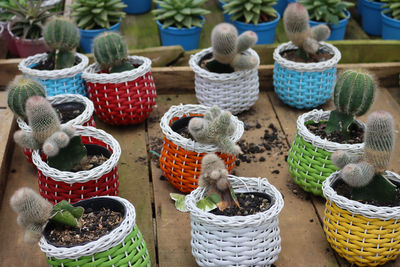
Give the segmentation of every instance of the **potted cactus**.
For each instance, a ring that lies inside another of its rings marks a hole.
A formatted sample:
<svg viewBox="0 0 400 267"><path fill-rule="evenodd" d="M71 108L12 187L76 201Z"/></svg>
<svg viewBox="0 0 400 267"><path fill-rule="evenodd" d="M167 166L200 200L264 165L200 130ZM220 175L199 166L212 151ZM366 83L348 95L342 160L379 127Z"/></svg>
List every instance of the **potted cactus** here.
<svg viewBox="0 0 400 267"><path fill-rule="evenodd" d="M233 25L226 23L221 23L214 27L211 34L211 42L212 47L201 51L190 57L189 64L195 73L195 86L196 96L200 104L208 106L216 105L223 109L231 112L237 114L252 107L258 99L259 89L258 68L260 60L258 54L251 48L257 41L257 35L251 31L247 31L238 36L238 32Z"/></svg>
<svg viewBox="0 0 400 267"><path fill-rule="evenodd" d="M32 156L32 160L38 171L39 187L41 195L53 203L57 203L63 200L73 202L94 196L105 195L118 195L118 178L117 165L121 151L118 143L114 138L103 131L92 127L61 125L56 111L43 96L32 96L25 102L25 111L30 129L23 129L15 132L14 139L20 146L34 150ZM40 149L44 154L41 158Z"/></svg>
<svg viewBox="0 0 400 267"><path fill-rule="evenodd" d="M336 78L337 64L341 57L341 54L337 48L332 45L321 41L329 37L330 31L326 25L318 25L310 28L309 23L309 16L307 10L299 3L290 3L285 11L283 18L286 35L292 42L280 44L274 51L273 56L275 61L274 66L273 79L274 89L278 96L285 104L300 109L308 109L316 107L323 104L330 99Z"/></svg>
<svg viewBox="0 0 400 267"><path fill-rule="evenodd" d="M40 249L46 254L47 262L52 266L69 266L78 262L82 267L89 263L96 265L101 264L113 265L124 262L133 266L150 266L150 257L143 237L135 222L136 216L134 206L127 200L117 197L97 197L80 201L72 205L65 201L60 202L54 206L30 188L21 188L12 195L10 202L11 206L18 214L17 222L25 228L24 242L33 243L39 242ZM76 232L76 227L83 230Z"/></svg>
<svg viewBox="0 0 400 267"><path fill-rule="evenodd" d="M49 53L36 54L21 61L18 66L19 69L25 76L36 79L44 86L47 96L52 96L62 94L76 94L87 95L86 88L81 77L83 70L88 66L89 60L85 55L78 53L74 51L79 44L79 33L74 23L63 17L56 17L47 23L43 30L44 41L50 49Z"/></svg>
<svg viewBox="0 0 400 267"><path fill-rule="evenodd" d="M281 15L273 8L277 4L277 0L264 0L256 1L236 0L234 1L228 1L223 5L224 13L228 16L230 21L238 30L240 34L246 31L254 31L258 36L257 44L270 44L274 42L275 32Z"/></svg>
<svg viewBox="0 0 400 267"><path fill-rule="evenodd" d="M93 46L96 63L93 64L86 68L82 76L85 81L88 88L89 98L93 101L96 115L104 122L115 125L129 125L143 122L149 115L155 105L156 95L156 90L151 70L151 60L145 57L137 56L128 56L127 47L125 42L119 34L114 32L105 32L96 38Z"/></svg>
<svg viewBox="0 0 400 267"><path fill-rule="evenodd" d="M344 38L348 22L350 18L350 13L347 9L350 7L354 6L354 3L349 2L340 0L323 0L319 2L314 1L310 0L301 0L300 3L304 5L308 12L310 16L310 26L315 26L321 24L328 24L332 32L327 40L343 40Z"/></svg>
<svg viewBox="0 0 400 267"><path fill-rule="evenodd" d="M374 112L369 115L366 122L364 140L364 149L362 154L356 154L352 151L337 151L332 154L332 162L342 170L332 174L323 183L323 193L327 200L323 223L327 239L335 251L349 262L361 266L373 266L382 265L391 260L395 260L398 255L398 241L400 237L398 226L400 217L399 196L400 176L390 171L385 171L389 165L394 146L395 133L393 117L388 112L380 110Z"/></svg>
<svg viewBox="0 0 400 267"><path fill-rule="evenodd" d="M242 122L228 112L222 111L217 107L210 108L202 105L180 105L178 106L173 106L165 113L161 119L160 126L164 136L164 140L160 157L160 167L168 181L176 188L182 192L189 193L198 186L198 179L200 175L201 164L201 160L206 153L216 153L224 160L227 170L231 172L235 164L236 155L240 152L240 148L235 144L240 138L245 130ZM190 134L183 134L189 130ZM205 116L201 119L199 116Z"/></svg>
<svg viewBox="0 0 400 267"><path fill-rule="evenodd" d="M161 42L163 46L177 45L181 45L184 50L192 50L198 48L201 31L204 21L204 15L210 13L209 11L201 7L207 0L156 0L155 2L159 8L152 10L152 13L160 31Z"/></svg>
<svg viewBox="0 0 400 267"><path fill-rule="evenodd" d="M375 83L371 76L363 71L347 70L339 78L336 84L333 96L333 101L337 110L331 111L314 110L303 114L297 120L297 133L291 147L288 157L289 170L295 182L307 192L311 192L316 195L322 195L321 187L323 181L337 169L332 163L330 159L332 153L338 150L351 151L355 153L360 153L363 148L362 138L359 138L363 131L363 127L361 123L354 120L354 116L360 116L366 113L372 104L374 99L376 87Z"/></svg>
<svg viewBox="0 0 400 267"><path fill-rule="evenodd" d="M400 6L398 1L390 0L381 0L386 4L381 8L385 9L381 12L382 34L382 39L387 40L400 40Z"/></svg>
<svg viewBox="0 0 400 267"><path fill-rule="evenodd" d="M282 194L264 178L247 178L228 175L222 160L214 154L208 154L202 158L202 169L199 181L199 187L186 196L185 205L190 214L191 224L191 238L192 253L199 266L269 266L276 261L281 250L281 241L278 223L278 216L284 205ZM216 195L218 209L210 211L205 211L198 206L199 202L206 197ZM261 204L255 206L256 212L246 208L246 202L252 202L256 199L262 199ZM251 196L252 201L246 199L246 195Z"/></svg>
<svg viewBox="0 0 400 267"><path fill-rule="evenodd" d="M150 11L152 5L152 1L150 0L123 0L123 3L127 5L127 6L125 9L124 7L124 11L129 14L141 14L146 13Z"/></svg>
<svg viewBox="0 0 400 267"><path fill-rule="evenodd" d="M121 0L99 0L95 1L79 0L75 0L71 6L72 13L71 15L76 18L77 25L79 29L80 37L80 47L84 53L92 53L92 48L93 40L99 35L106 31L114 31L119 32L121 19L125 16L123 9L127 7Z"/></svg>

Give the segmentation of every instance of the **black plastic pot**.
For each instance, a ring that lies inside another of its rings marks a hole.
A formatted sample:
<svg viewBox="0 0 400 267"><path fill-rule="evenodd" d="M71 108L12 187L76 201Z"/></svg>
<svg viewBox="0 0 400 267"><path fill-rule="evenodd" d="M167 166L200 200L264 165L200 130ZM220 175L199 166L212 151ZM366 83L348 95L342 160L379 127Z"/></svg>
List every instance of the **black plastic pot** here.
<svg viewBox="0 0 400 267"><path fill-rule="evenodd" d="M181 133L188 125L190 120L195 117L203 117L203 115L198 115L200 116L191 116L183 117L177 120L171 124L171 128L174 132L179 133Z"/></svg>
<svg viewBox="0 0 400 267"><path fill-rule="evenodd" d="M85 105L83 103L77 102L65 102L67 103L63 103L52 105L58 112L60 116L61 122L61 123L65 123L75 118L81 114L82 114L85 109ZM74 110L75 112L77 109L80 113L73 114Z"/></svg>
<svg viewBox="0 0 400 267"><path fill-rule="evenodd" d="M89 156L98 155L102 155L107 158L110 158L112 153L106 148L102 146L94 144L84 144L87 150L87 155Z"/></svg>

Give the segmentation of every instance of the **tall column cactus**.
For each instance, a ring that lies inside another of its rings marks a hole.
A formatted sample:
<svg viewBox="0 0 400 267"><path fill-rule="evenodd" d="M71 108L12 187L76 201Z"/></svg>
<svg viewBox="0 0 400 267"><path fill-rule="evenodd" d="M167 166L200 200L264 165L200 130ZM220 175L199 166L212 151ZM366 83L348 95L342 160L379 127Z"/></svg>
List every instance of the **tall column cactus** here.
<svg viewBox="0 0 400 267"><path fill-rule="evenodd" d="M394 122L391 114L385 111L375 111L369 115L367 120L364 141L364 156L361 158L342 151L337 151L332 154L332 162L342 168L341 173L341 177L349 186L353 187L352 194L353 198L360 200L380 200L386 202L396 199L398 188L389 181L383 175L384 171L388 168L394 148L395 138ZM342 163L347 163L344 167Z"/></svg>
<svg viewBox="0 0 400 267"><path fill-rule="evenodd" d="M241 70L251 69L257 66L258 62L257 58L251 55L245 53L245 51L254 46L257 41L257 34L251 31L247 31L238 36L238 32L234 26L228 23L220 23L212 29L211 40L213 51L213 58L206 62L206 68L210 71L218 73L228 73Z"/></svg>
<svg viewBox="0 0 400 267"><path fill-rule="evenodd" d="M339 77L334 89L333 100L336 110L332 111L326 128L326 132L329 133L336 131L340 131L343 136L347 138L349 134L348 131L349 126L353 123L355 116L360 116L364 114L368 111L374 100L376 88L375 82L371 75L362 70L347 70Z"/></svg>
<svg viewBox="0 0 400 267"><path fill-rule="evenodd" d="M54 61L55 69L60 69L72 67L75 63L75 50L79 44L79 34L78 30L76 26L73 22L68 19L64 17L56 17L50 21L46 24L43 30L43 36L46 43L51 50L49 57Z"/></svg>
<svg viewBox="0 0 400 267"><path fill-rule="evenodd" d="M103 70L107 70L111 73L121 72L134 69L134 68L128 61L128 55L127 46L121 35L115 32L110 31L104 33L100 35L94 40L93 47L93 51L96 62L100 65Z"/></svg>

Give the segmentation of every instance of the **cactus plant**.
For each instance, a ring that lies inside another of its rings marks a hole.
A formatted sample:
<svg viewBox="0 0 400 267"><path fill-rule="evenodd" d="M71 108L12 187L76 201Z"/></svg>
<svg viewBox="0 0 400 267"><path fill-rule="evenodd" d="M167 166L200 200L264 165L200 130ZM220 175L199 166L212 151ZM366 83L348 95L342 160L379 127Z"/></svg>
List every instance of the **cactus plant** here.
<svg viewBox="0 0 400 267"><path fill-rule="evenodd" d="M383 13L387 13L390 14L393 19L400 20L400 2L397 0L382 0L381 2L387 3L386 4L382 6L383 12Z"/></svg>
<svg viewBox="0 0 400 267"><path fill-rule="evenodd" d="M330 133L336 131L340 131L344 137L348 138L348 129L354 120L354 116L360 116L366 113L374 101L376 86L374 79L371 75L362 70L347 70L339 77L334 89L333 100L336 110L332 111L330 115L326 129L326 133Z"/></svg>
<svg viewBox="0 0 400 267"><path fill-rule="evenodd" d="M355 4L347 1L339 0L321 0L317 1L311 0L300 0L300 2L307 10L310 15L310 19L317 21L329 23L336 25L340 22L338 21L347 17L345 11L350 7L354 6Z"/></svg>
<svg viewBox="0 0 400 267"><path fill-rule="evenodd" d="M284 27L286 35L298 48L298 55L306 59L308 58L309 54L316 54L319 49L319 42L324 40L328 38L330 34L330 30L328 26L324 25L320 25L316 26L310 28L309 23L309 15L306 8L299 3L292 3L287 6L284 12L283 19Z"/></svg>
<svg viewBox="0 0 400 267"><path fill-rule="evenodd" d="M59 69L68 68L73 66L75 62L75 54L73 50L79 45L79 33L77 28L75 24L66 18L62 17L58 17L53 19L44 26L43 32L43 36L46 43L51 50L49 54L49 58L54 64L54 69Z"/></svg>
<svg viewBox="0 0 400 267"><path fill-rule="evenodd" d="M79 163L84 156L86 156L86 150L81 141L80 136L74 136L74 129L70 126L60 126L60 122L56 112L48 101L44 98L40 96L32 96L26 102L26 115L28 119L28 123L32 130L32 132L28 132L21 130L15 132L14 139L18 144L26 148L34 149L38 149L42 148L44 153L48 156L49 165L62 171L65 170L71 170L75 165Z"/></svg>
<svg viewBox="0 0 400 267"><path fill-rule="evenodd" d="M251 23L256 25L260 22L264 22L268 21L268 18L277 18L277 11L273 7L278 2L275 0L255 0L251 1L245 0L235 0L233 1L227 1L225 5L223 5L224 13L232 16L231 20L235 21L238 20L243 21L246 23Z"/></svg>
<svg viewBox="0 0 400 267"><path fill-rule="evenodd" d="M251 69L257 66L258 62L257 57L243 53L257 43L257 35L252 31L247 31L238 36L238 32L234 26L228 23L220 23L213 28L211 36L211 39L213 51L213 58L206 61L205 66L209 71L219 73L229 73L241 70Z"/></svg>
<svg viewBox="0 0 400 267"><path fill-rule="evenodd" d="M26 118L25 108L25 104L28 98L32 96L41 96L45 97L46 93L42 85L38 82L34 80L18 75L14 79L8 86L8 93L7 100L9 108L17 115L22 118Z"/></svg>
<svg viewBox="0 0 400 267"><path fill-rule="evenodd" d="M207 111L203 118L199 117L195 117L190 120L188 127L189 131L195 140L201 143L208 144L214 144L218 146L221 152L229 154L237 155L241 152L240 147L234 144L230 139L235 130L235 126L231 120L231 113L227 111L222 112L217 106L213 106L210 110Z"/></svg>
<svg viewBox="0 0 400 267"><path fill-rule="evenodd" d="M394 148L394 138L395 138L393 117L387 111L375 111L368 116L366 126L364 141L365 145L363 158L361 161L359 156L351 155L346 152L336 152L332 154L332 162L342 168L341 173L341 177L345 183L352 187L352 198L358 200L378 200L387 203L394 200L397 196L398 188L383 176L384 171L388 168ZM342 165L346 162L349 163L344 166Z"/></svg>
<svg viewBox="0 0 400 267"><path fill-rule="evenodd" d="M125 42L120 34L115 32L106 32L95 38L93 45L93 50L96 61L101 67L103 70L107 70L111 73L120 72L131 70L134 68L128 61L128 55L127 46Z"/></svg>
<svg viewBox="0 0 400 267"><path fill-rule="evenodd" d="M15 191L10 200L10 204L13 210L18 213L17 222L19 225L25 227L25 234L24 238L25 242L30 243L38 242L42 234L42 230L49 219L57 223L76 227L80 225L79 219L85 210L81 207L75 207L64 200L54 206L53 205L30 188L24 187Z"/></svg>

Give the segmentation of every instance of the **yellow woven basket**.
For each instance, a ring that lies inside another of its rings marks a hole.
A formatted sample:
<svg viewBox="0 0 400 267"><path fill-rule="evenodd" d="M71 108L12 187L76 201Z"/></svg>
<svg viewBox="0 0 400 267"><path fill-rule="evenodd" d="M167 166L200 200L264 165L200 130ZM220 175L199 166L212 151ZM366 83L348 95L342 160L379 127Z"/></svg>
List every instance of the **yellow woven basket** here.
<svg viewBox="0 0 400 267"><path fill-rule="evenodd" d="M339 172L334 172L323 184L323 192L327 200L323 223L324 223L324 229L327 239L331 246L338 254L349 262L358 266L373 266L382 265L391 260L395 260L400 253L400 207L379 207L363 204L356 201L350 200L342 196L337 195L331 186L339 177ZM386 175L400 182L399 175L387 171Z"/></svg>

